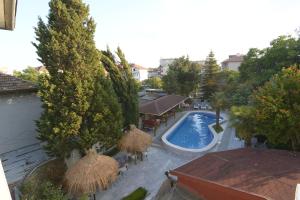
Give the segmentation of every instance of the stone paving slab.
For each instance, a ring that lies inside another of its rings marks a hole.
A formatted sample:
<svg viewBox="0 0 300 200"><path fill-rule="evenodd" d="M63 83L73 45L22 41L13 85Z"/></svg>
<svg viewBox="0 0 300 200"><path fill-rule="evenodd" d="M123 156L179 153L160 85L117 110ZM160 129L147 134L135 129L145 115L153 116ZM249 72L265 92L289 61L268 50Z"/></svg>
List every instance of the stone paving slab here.
<svg viewBox="0 0 300 200"><path fill-rule="evenodd" d="M129 165L129 169L123 174L125 175L120 175L117 181L107 191L99 192L96 194L97 199L106 200L117 200L127 195L139 187L143 187L147 189L150 194L147 199L151 198L155 196L160 186L165 179L166 178L164 174L167 170L173 169L187 162L191 158L180 157L169 152L168 152L162 148L150 147L149 149L147 158L143 161L139 161L136 165L132 163Z"/></svg>
<svg viewBox="0 0 300 200"><path fill-rule="evenodd" d="M6 178L8 183L10 184L18 181L24 178L26 175L28 173L36 166L42 162L47 160L49 158L48 157L42 148L39 142L34 144L23 147L20 148L16 150L1 154L0 153L0 158L2 162Z"/></svg>

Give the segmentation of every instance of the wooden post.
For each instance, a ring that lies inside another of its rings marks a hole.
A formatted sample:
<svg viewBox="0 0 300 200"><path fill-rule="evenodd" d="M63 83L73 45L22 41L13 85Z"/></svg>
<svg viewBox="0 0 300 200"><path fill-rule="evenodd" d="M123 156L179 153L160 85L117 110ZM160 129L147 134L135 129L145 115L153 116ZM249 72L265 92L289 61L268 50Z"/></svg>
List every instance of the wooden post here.
<svg viewBox="0 0 300 200"><path fill-rule="evenodd" d="M166 116L165 119L165 126L167 126L168 122L168 116Z"/></svg>

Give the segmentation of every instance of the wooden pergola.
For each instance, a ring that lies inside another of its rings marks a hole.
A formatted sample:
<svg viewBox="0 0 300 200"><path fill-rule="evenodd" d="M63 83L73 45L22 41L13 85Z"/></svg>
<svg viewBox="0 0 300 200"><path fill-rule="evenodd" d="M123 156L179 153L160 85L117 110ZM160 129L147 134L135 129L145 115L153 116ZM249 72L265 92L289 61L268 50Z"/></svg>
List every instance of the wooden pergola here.
<svg viewBox="0 0 300 200"><path fill-rule="evenodd" d="M184 96L176 95L166 95L155 100L142 104L139 108L139 112L142 117L143 121L142 122L142 127L156 128L159 124L161 121L166 123L167 125L167 121L170 116L174 116L175 117L177 107L178 108L180 108L181 104L182 104L189 98Z"/></svg>

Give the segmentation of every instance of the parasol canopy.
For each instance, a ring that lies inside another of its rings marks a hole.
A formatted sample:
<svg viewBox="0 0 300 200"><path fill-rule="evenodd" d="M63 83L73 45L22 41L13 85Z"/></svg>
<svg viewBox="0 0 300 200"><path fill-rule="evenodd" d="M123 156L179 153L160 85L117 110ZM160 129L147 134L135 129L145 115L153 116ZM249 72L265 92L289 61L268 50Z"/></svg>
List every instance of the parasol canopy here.
<svg viewBox="0 0 300 200"><path fill-rule="evenodd" d="M110 184L116 180L118 173L118 165L117 161L110 157L109 156L99 155L93 150L89 150L87 154L76 163L69 168L65 174L64 180L64 184L67 188L68 192L74 195L95 193L97 189L105 190Z"/></svg>
<svg viewBox="0 0 300 200"><path fill-rule="evenodd" d="M141 130L135 127L135 125L130 125L130 130L126 132L119 142L119 148L123 151L125 151L129 153L138 153L145 152L152 142L152 137L148 134Z"/></svg>

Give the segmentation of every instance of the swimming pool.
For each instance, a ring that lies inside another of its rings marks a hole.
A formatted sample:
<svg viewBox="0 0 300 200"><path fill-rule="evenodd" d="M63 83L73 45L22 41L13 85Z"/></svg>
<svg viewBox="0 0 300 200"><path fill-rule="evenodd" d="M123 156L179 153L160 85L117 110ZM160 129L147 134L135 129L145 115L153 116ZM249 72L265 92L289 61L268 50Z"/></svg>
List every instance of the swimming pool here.
<svg viewBox="0 0 300 200"><path fill-rule="evenodd" d="M183 117L172 127L163 135L162 139L164 143L174 148L186 151L195 152L199 152L204 151L210 148L215 144L217 140L217 136L209 127L209 125L215 123L216 118L214 113L208 112L202 112L196 111L198 112L189 112Z"/></svg>

